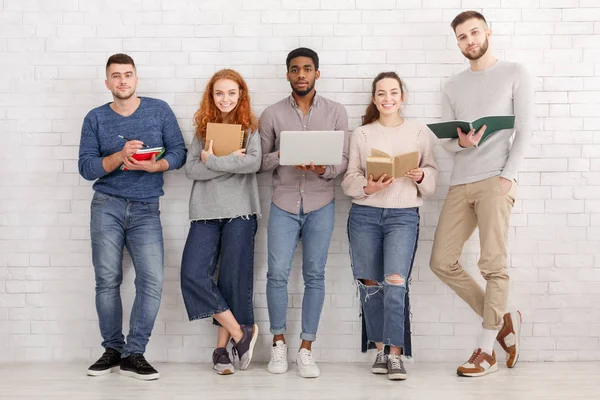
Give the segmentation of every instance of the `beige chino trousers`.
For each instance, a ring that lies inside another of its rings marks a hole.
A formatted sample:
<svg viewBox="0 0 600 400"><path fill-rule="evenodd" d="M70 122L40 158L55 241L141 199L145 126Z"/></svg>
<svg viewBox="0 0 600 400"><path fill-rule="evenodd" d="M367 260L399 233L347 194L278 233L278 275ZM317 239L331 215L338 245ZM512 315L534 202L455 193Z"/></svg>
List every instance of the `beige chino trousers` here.
<svg viewBox="0 0 600 400"><path fill-rule="evenodd" d="M445 283L479 315L483 318L483 329L500 330L503 325L503 316L507 308L509 285L507 262L507 238L511 211L515 201L517 185L513 180L510 190L505 194L499 175L480 181L451 187L444 203L435 235L430 264L432 271ZM478 266L486 284L485 292L481 287L463 268L458 261L465 243L472 234L478 226L481 250Z"/></svg>

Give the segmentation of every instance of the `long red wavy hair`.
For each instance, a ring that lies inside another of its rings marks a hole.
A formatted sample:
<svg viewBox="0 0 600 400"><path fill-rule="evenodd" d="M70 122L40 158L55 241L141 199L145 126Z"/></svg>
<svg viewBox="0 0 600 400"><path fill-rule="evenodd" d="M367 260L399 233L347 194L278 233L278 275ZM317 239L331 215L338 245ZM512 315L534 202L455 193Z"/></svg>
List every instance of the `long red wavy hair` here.
<svg viewBox="0 0 600 400"><path fill-rule="evenodd" d="M249 92L247 84L239 73L230 69L222 69L214 74L206 86L200 105L200 107L194 115L194 123L196 127L196 135L199 140L204 140L206 136L207 122L219 123L240 124L245 133L244 138L244 143L247 143L248 134L255 131L258 127L258 122L251 109ZM236 107L223 118L221 111L217 107L213 98L213 94L214 84L221 79L228 79L236 82L239 87L240 95Z"/></svg>

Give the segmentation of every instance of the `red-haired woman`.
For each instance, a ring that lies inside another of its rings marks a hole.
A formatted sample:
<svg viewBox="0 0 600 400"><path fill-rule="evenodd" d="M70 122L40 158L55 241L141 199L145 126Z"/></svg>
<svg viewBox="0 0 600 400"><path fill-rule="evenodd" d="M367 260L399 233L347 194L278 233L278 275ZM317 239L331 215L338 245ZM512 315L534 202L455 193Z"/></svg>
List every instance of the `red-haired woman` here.
<svg viewBox="0 0 600 400"><path fill-rule="evenodd" d="M181 277L182 292L189 320L213 317L213 323L218 326L217 346L213 354L214 368L219 375L233 374L234 369L226 347L231 337L233 345L233 352L239 356L239 368L243 370L249 366L258 334L258 326L254 324L253 305L253 275L254 239L257 228L257 217L261 214L256 174L261 164L261 151L257 120L251 110L250 99L247 85L238 72L228 69L216 72L207 85L199 108L194 117L196 129L185 167L186 177L194 180L189 205L191 223L182 258ZM240 124L244 132L244 148L226 156L215 156L212 150L212 142L205 146L207 126L208 122ZM219 262L218 278L214 277Z"/></svg>

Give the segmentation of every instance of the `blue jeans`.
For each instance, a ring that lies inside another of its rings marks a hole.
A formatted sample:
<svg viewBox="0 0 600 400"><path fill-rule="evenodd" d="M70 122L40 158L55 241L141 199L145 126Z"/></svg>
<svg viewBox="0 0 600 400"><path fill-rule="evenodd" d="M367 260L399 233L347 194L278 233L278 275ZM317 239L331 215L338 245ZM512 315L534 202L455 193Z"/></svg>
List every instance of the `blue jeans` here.
<svg viewBox="0 0 600 400"><path fill-rule="evenodd" d="M334 224L334 215L335 207L333 201L318 210L305 214L301 208L299 215L284 211L271 203L268 227L268 261L267 284L267 299L271 333L275 335L282 334L286 331L286 318L288 302L288 293L287 286L295 250L301 238L303 245L303 260L302 269L305 287L302 306L302 332L300 336L301 340L315 341L325 294L325 268L331 236Z"/></svg>
<svg viewBox="0 0 600 400"><path fill-rule="evenodd" d="M354 278L357 280L366 330L366 338L370 345L379 342L385 345L402 347L405 355L411 356L410 329L410 312L408 298L408 287L418 240L419 228L419 215L418 208L404 208L396 209L371 207L353 204L349 215L348 226L351 259ZM402 283L392 282L391 275L400 275ZM363 280L375 281L377 285L365 285Z"/></svg>
<svg viewBox="0 0 600 400"><path fill-rule="evenodd" d="M256 215L228 219L192 221L182 257L181 276L182 293L189 320L206 318L230 310L240 325L254 324L253 299L254 240L257 229ZM214 276L219 262L218 278ZM213 320L214 325L219 324Z"/></svg>
<svg viewBox="0 0 600 400"><path fill-rule="evenodd" d="M102 347L113 348L122 352L123 358L133 353L144 353L160 307L163 277L164 254L162 229L158 202L138 202L112 196L96 191L91 204L91 222L90 226L92 247L92 259L94 267L96 283L96 306L99 319L100 331L103 338ZM122 265L123 249L125 245L132 259L136 275L135 282L136 293L130 319L130 328L126 344L122 331L122 305L120 291L123 276Z"/></svg>

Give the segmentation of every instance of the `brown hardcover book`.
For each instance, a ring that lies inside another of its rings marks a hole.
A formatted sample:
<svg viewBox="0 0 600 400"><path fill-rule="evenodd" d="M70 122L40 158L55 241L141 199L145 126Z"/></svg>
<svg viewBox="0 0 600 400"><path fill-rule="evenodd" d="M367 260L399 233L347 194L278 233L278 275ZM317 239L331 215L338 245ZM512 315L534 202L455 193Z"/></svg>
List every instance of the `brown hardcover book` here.
<svg viewBox="0 0 600 400"><path fill-rule="evenodd" d="M241 125L235 124L208 123L207 126L205 149L207 149L211 139L213 142L213 153L217 156L225 156L243 148L244 133L242 130Z"/></svg>
<svg viewBox="0 0 600 400"><path fill-rule="evenodd" d="M388 178L394 177L397 178L403 178L407 172L418 167L418 162L419 152L413 152L391 157L386 153L376 149L371 149L371 156L367 156L367 178L372 174L374 180L378 180L385 172Z"/></svg>

